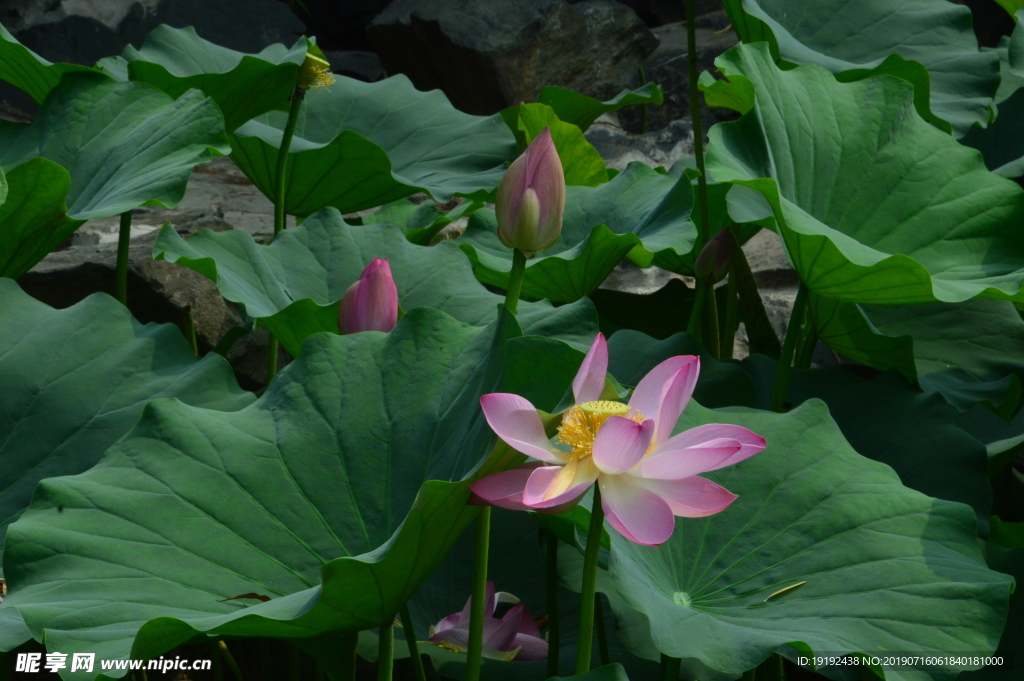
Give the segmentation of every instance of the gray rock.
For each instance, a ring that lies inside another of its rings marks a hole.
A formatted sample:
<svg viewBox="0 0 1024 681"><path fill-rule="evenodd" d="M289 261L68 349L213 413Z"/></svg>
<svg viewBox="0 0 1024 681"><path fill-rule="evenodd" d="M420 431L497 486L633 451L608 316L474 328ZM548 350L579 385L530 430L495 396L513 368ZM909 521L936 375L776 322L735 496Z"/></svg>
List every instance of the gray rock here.
<svg viewBox="0 0 1024 681"><path fill-rule="evenodd" d="M194 26L200 36L217 44L244 52L257 52L273 42L294 43L305 27L289 10L286 5L276 0L248 0L244 4L234 0L0 0L0 21L23 44L50 61L91 65L102 58L118 54L130 43L138 47L153 28L162 23L177 27ZM35 113L36 105L18 90L4 84L0 88L0 100L31 113Z"/></svg>
<svg viewBox="0 0 1024 681"><path fill-rule="evenodd" d="M588 141L594 146L605 161L608 167L623 170L630 162L641 162L653 167L661 166L670 167L677 161L694 155L693 132L689 119L676 120L661 130L644 134L631 134L614 123L613 117L606 116L596 122L585 134Z"/></svg>
<svg viewBox="0 0 1024 681"><path fill-rule="evenodd" d="M601 99L612 97L635 80L639 64L656 49L658 41L631 9L610 0L587 0L571 5L564 0L395 0L367 29L388 74L405 73L420 90L442 89L456 107L469 113L487 115L523 101L535 101L541 87L548 85L562 86Z"/></svg>
<svg viewBox="0 0 1024 681"><path fill-rule="evenodd" d="M648 26L656 27L669 23L685 20L685 12L682 0L617 0L632 8ZM720 0L695 0L695 15L699 18L706 14L721 11L722 6Z"/></svg>
<svg viewBox="0 0 1024 681"><path fill-rule="evenodd" d="M376 53L367 51L324 51L334 73L358 79L367 82L373 82L383 79L386 75L382 64Z"/></svg>

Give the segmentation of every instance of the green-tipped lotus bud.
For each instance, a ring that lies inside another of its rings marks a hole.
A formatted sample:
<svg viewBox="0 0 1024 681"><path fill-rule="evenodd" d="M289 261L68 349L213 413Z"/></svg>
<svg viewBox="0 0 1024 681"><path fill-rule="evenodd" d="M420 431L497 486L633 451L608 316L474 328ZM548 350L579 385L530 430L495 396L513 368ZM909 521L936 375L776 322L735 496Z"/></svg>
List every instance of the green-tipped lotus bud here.
<svg viewBox="0 0 1024 681"><path fill-rule="evenodd" d="M506 172L497 190L495 205L499 239L505 246L517 249L529 257L553 245L560 234L565 200L565 182L562 166L548 128L544 128L520 157L513 162Z"/></svg>
<svg viewBox="0 0 1024 681"><path fill-rule="evenodd" d="M331 72L330 64L324 60L308 52L297 74L297 90L302 93L311 88L324 87L333 84L335 80Z"/></svg>
<svg viewBox="0 0 1024 681"><path fill-rule="evenodd" d="M713 284L722 280L727 274L731 258L738 246L730 230L726 228L719 232L707 242L696 260L694 268L696 278L700 281Z"/></svg>

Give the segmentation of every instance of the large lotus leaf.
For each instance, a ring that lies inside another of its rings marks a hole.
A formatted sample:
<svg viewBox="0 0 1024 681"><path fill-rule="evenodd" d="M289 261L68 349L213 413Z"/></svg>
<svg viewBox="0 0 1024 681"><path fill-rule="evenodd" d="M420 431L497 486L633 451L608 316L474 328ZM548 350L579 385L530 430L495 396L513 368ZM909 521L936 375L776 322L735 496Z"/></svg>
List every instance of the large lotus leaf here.
<svg viewBox="0 0 1024 681"><path fill-rule="evenodd" d="M486 197L497 187L509 162L516 157L515 139L498 115L478 118L455 110L440 91L419 92L403 74L371 84L340 76L332 86L310 90L303 101L290 151L286 182L285 211L303 217L330 205L348 213L388 203L423 190L442 203L456 195ZM268 112L239 127L231 136L233 160L268 198L274 195L277 155L287 117L283 112Z"/></svg>
<svg viewBox="0 0 1024 681"><path fill-rule="evenodd" d="M964 505L937 500L903 487L890 467L863 458L846 441L824 404L814 401L784 415L763 412L711 411L691 402L678 423L677 431L707 422L736 423L750 428L767 438L767 449L746 462L706 475L740 496L727 510L704 519L679 519L672 539L657 548L635 545L613 531L610 573L617 592L632 607L650 618L649 633L658 649L672 657L695 658L714 669L736 676L755 666L784 644L806 651L848 653L885 650L930 653L995 650L1005 619L1013 578L988 569L975 540L975 515ZM958 671L947 667L931 671L932 678L953 678ZM886 670L887 678L915 678L905 670Z"/></svg>
<svg viewBox="0 0 1024 681"><path fill-rule="evenodd" d="M968 8L951 3L928 0L822 0L811 3L789 0L731 0L725 4L739 27L742 41L769 40L779 57L790 64L818 64L844 80L865 78L881 73L891 73L909 81L930 101L930 108L939 117L950 123L958 136L963 135L975 123L987 124L990 117L990 105L999 83L998 61L993 54L979 51ZM751 17L757 25L748 36L742 30ZM890 55L898 55L903 59L891 60Z"/></svg>
<svg viewBox="0 0 1024 681"><path fill-rule="evenodd" d="M34 157L44 157L67 169L72 179L66 201L70 217L80 220L111 216L145 205L175 206L181 201L193 166L210 161L213 152L228 153L222 115L214 102L193 89L176 100L149 85L119 82L99 73L75 73L65 75L60 84L49 94L34 122L24 125L9 124L0 130L0 165L7 171Z"/></svg>
<svg viewBox="0 0 1024 681"><path fill-rule="evenodd" d="M71 186L71 177L64 168L44 158L35 158L11 169L7 176L7 199L0 207L0 277L16 279L27 272L76 230L83 222L67 217L65 201Z"/></svg>
<svg viewBox="0 0 1024 681"><path fill-rule="evenodd" d="M149 33L140 50L128 45L120 58L101 61L104 71L115 77L148 83L177 98L190 89L198 89L215 101L224 115L227 130L231 132L247 121L266 112L287 106L289 97L295 89L297 73L310 47L309 41L303 36L290 49L282 44L273 44L256 54L245 54L210 42L198 36L192 27L178 29L162 24Z"/></svg>
<svg viewBox="0 0 1024 681"><path fill-rule="evenodd" d="M249 233L237 230L218 232L204 230L184 241L172 228L166 226L154 245L154 257L188 266L217 283L224 298L245 306L246 313L268 327L293 355L297 355L305 338L319 332L338 333L338 309L341 297L374 257L387 258L398 289L400 306L406 310L421 306L441 309L463 322L483 327L492 322L504 297L490 292L476 281L465 257L448 241L429 248L408 243L400 226L385 223L362 226L348 225L337 211L330 208L306 220L300 227L283 232L268 246L258 245ZM548 303L520 303L519 320L525 332L534 335L556 335L586 350L597 328L593 307L586 301L555 309Z"/></svg>
<svg viewBox="0 0 1024 681"><path fill-rule="evenodd" d="M0 278L0 436L0 458L3 474L0 496L0 546L9 524L18 518L28 504L38 481L44 478L81 473L95 464L104 452L135 424L148 401L161 397L177 397L186 403L210 409L237 410L252 402L255 397L239 388L228 364L216 354L198 361L175 326L137 323L124 307L106 295L96 294L67 309L58 311L26 295L15 282Z"/></svg>
<svg viewBox="0 0 1024 681"><path fill-rule="evenodd" d="M528 261L521 294L526 299L549 299L555 302L571 302L590 295L625 256L641 267L678 263L691 252L696 236L696 229L690 218L694 192L688 177L677 178L656 171L640 163L633 163L611 181L597 187L567 187L562 233L555 244ZM470 218L468 230L458 242L470 258L477 278L483 283L506 288L512 264L512 251L499 242L494 211L484 208Z"/></svg>
<svg viewBox="0 0 1024 681"><path fill-rule="evenodd" d="M985 556L991 569L1013 575L1018 582L1010 601L1010 611L996 655L1002 657L1004 661L1002 665L993 665L984 669L965 673L958 678L964 681L1015 681L1020 679L1020 641L1024 639L1024 549L1005 549L986 543Z"/></svg>
<svg viewBox="0 0 1024 681"><path fill-rule="evenodd" d="M913 110L911 85L897 78L881 77L842 85L822 68L812 64L783 72L772 61L766 44L739 45L715 61L724 72L742 74L756 84L756 106L737 121L714 126L708 156L708 170L719 182L734 182L758 190L772 206L786 250L802 281L814 292L845 302L876 304L910 304L936 301L957 302L980 296L1008 299L1024 298L1024 235L1018 227L1024 219L1024 192L1013 182L988 172L976 151L964 147L923 121Z"/></svg>
<svg viewBox="0 0 1024 681"><path fill-rule="evenodd" d="M24 91L38 103L42 103L48 94L60 82L62 74L75 71L94 71L89 67L76 64L49 62L24 46L0 24L0 79L7 82Z"/></svg>
<svg viewBox="0 0 1024 681"><path fill-rule="evenodd" d="M506 447L480 467L494 439L479 409L479 398L499 385L504 343L519 332L510 314L484 329L465 325L434 309L409 310L391 333L370 332L345 336L318 334L307 340L302 356L282 371L257 403L234 413L190 407L174 400L158 400L148 405L138 426L86 474L42 481L28 511L10 528L5 567L11 592L2 605L19 610L32 634L54 652L93 651L106 658L151 658L203 632L217 636L307 638L326 631L355 631L386 623L429 575L479 510L467 503L470 478L508 464ZM267 602L224 600L251 592L272 598Z"/></svg>
<svg viewBox="0 0 1024 681"><path fill-rule="evenodd" d="M999 56L1001 81L995 100L998 111L996 120L985 128L973 126L962 139L962 143L975 148L982 152L987 167L994 172L1005 177L1015 178L1024 174L1024 79L1024 27L1018 18L1024 15L1024 10L1020 10L1012 37L1004 37L994 52Z"/></svg>
<svg viewBox="0 0 1024 681"><path fill-rule="evenodd" d="M881 370L896 369L927 392L938 392L960 409L967 409L980 402L986 402L1010 416L1015 412L1020 392L1020 379L1024 374L1024 321L1011 302L981 299L956 304L934 303L913 306L891 307L865 306L837 302L815 295L810 306L820 339L833 349L854 360Z"/></svg>

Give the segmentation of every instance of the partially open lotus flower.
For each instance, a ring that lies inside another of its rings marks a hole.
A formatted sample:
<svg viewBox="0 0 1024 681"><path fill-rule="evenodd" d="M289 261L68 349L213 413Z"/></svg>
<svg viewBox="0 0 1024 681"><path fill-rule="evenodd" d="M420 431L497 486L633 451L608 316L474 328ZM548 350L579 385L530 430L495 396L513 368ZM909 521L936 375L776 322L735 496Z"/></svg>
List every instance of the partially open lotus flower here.
<svg viewBox="0 0 1024 681"><path fill-rule="evenodd" d="M342 298L339 310L339 328L342 335L368 331L390 332L397 324L399 307L397 287L394 282L387 259L374 258L372 262L365 268L356 282L351 285Z"/></svg>
<svg viewBox="0 0 1024 681"><path fill-rule="evenodd" d="M553 245L561 232L565 198L565 183L563 169L549 130L545 128L507 170L497 190L495 208L499 238L505 246L517 249L528 257Z"/></svg>
<svg viewBox="0 0 1024 681"><path fill-rule="evenodd" d="M547 438L538 412L525 398L512 394L495 393L481 396L482 409L491 428L509 446L537 461L478 480L470 489L486 503L513 509L557 513L572 507L595 482L599 483L603 512L614 529L635 543L656 546L666 541L674 531L675 517L702 517L721 512L738 497L724 488L697 475L738 463L764 449L765 439L744 427L724 424L706 424L670 436L693 392L699 372L698 356L675 356L654 367L638 384L628 404L599 399L604 385L608 359L606 339L599 333L572 383L576 406L563 413L555 445Z"/></svg>
<svg viewBox="0 0 1024 681"><path fill-rule="evenodd" d="M547 658L548 643L542 639L538 628L530 615L513 595L502 592L495 594L493 582L487 582L483 642L483 653L485 657L504 660L531 661ZM472 601L471 597L461 612L450 615L431 628L429 641L445 649L455 652L466 652L468 647L470 612ZM498 603L516 603L499 621L492 616Z"/></svg>

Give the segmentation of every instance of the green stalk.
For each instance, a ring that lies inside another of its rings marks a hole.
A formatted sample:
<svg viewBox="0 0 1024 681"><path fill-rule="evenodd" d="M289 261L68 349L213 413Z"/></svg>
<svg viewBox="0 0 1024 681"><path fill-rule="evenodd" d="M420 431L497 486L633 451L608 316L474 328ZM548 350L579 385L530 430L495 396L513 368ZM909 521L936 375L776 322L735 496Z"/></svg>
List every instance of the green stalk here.
<svg viewBox="0 0 1024 681"><path fill-rule="evenodd" d="M599 593L595 593L595 625L597 630L597 634L599 653L599 658L602 666L607 665L611 663L610 654L603 610L603 602Z"/></svg>
<svg viewBox="0 0 1024 681"><path fill-rule="evenodd" d="M526 256L519 249L514 249L513 254L513 262L512 269L510 273L509 284L506 295L505 306L514 316L517 312L517 308L525 272L526 264Z"/></svg>
<svg viewBox="0 0 1024 681"><path fill-rule="evenodd" d="M700 105L700 94L698 86L696 34L695 33L695 13L694 0L684 0L686 18L687 36L689 101L692 124L696 165L700 174L698 178L698 203L700 210L700 223L698 227L699 238L696 245L698 254L710 238L710 230L706 172L703 145L703 136ZM719 346L718 339L717 324L713 329L709 326L704 329L704 336L700 339L713 355ZM717 320L717 303L713 291L706 304L711 308L708 312L708 318ZM698 281L697 285L698 291L706 286Z"/></svg>
<svg viewBox="0 0 1024 681"><path fill-rule="evenodd" d="M210 651L209 651L211 663L211 677L216 681L223 681L224 677L224 665L217 642L210 641L209 645ZM135 676L133 672L133 677Z"/></svg>
<svg viewBox="0 0 1024 681"><path fill-rule="evenodd" d="M739 303L738 290L738 278L735 273L735 266L731 258L730 262L728 279L726 287L725 333L721 336L719 358L732 359L734 354L735 330L738 324L737 320Z"/></svg>
<svg viewBox="0 0 1024 681"><path fill-rule="evenodd" d="M645 134L648 129L648 104L641 104L641 116L640 133ZM644 67L640 64L639 69L639 74L641 86L647 85L648 81Z"/></svg>
<svg viewBox="0 0 1024 681"><path fill-rule="evenodd" d="M751 669L743 673L741 681L755 681L757 675L756 674L757 669Z"/></svg>
<svg viewBox="0 0 1024 681"><path fill-rule="evenodd" d="M358 633L354 633L341 634L341 648L340 657L345 661L345 665L341 672L338 681L356 681L356 665L358 638Z"/></svg>
<svg viewBox="0 0 1024 681"><path fill-rule="evenodd" d="M275 193L274 230L275 237L286 228L285 200L286 194L286 172L288 156L304 94L304 90L296 89L292 94L290 107L277 158L274 189ZM268 343L267 374L266 384L269 385L277 373L279 342L272 332Z"/></svg>
<svg viewBox="0 0 1024 681"><path fill-rule="evenodd" d="M195 326L195 321L193 309L191 304L187 304L184 309L184 317L185 337L194 355L199 356L197 341Z"/></svg>
<svg viewBox="0 0 1024 681"><path fill-rule="evenodd" d="M680 673L681 663L681 659L662 654L662 661L663 681L677 681Z"/></svg>
<svg viewBox="0 0 1024 681"><path fill-rule="evenodd" d="M593 503L585 552L581 590L580 594L579 631L575 675L583 674L589 671L592 653L595 607L595 600L598 562L604 516L599 485L594 485Z"/></svg>
<svg viewBox="0 0 1024 681"><path fill-rule="evenodd" d="M225 641L221 640L217 642L217 645L226 665L234 677L238 681L243 681L243 676L240 668L236 661L230 652Z"/></svg>
<svg viewBox="0 0 1024 681"><path fill-rule="evenodd" d="M818 339L817 330L809 313L805 317L804 324L804 328L801 333L800 344L795 356L794 364L795 368L807 370L810 369Z"/></svg>
<svg viewBox="0 0 1024 681"><path fill-rule="evenodd" d="M418 645L412 620L406 603L400 609L400 617L412 663L414 674L416 681L426 681L426 675L424 665L418 649Z"/></svg>
<svg viewBox="0 0 1024 681"><path fill-rule="evenodd" d="M483 632L486 601L486 587L488 568L491 507L485 506L481 510L476 522L476 537L472 577L471 606L465 681L480 681L482 660Z"/></svg>
<svg viewBox="0 0 1024 681"><path fill-rule="evenodd" d="M759 666L759 670L764 671L764 676L767 681L784 681L785 677L784 672L782 655L774 653ZM763 676L759 672L757 676Z"/></svg>
<svg viewBox="0 0 1024 681"><path fill-rule="evenodd" d="M293 94L286 124L283 134L276 164L275 185L275 194L274 233L275 237L280 232L285 229L286 223L285 207L286 185L286 169L288 156L303 98L305 93L297 89Z"/></svg>
<svg viewBox="0 0 1024 681"><path fill-rule="evenodd" d="M392 622L379 628L379 639L377 669L377 681L392 681L393 672L394 626L392 618Z"/></svg>
<svg viewBox="0 0 1024 681"><path fill-rule="evenodd" d="M698 283L695 292L694 304L691 311L686 330L687 335L700 341L699 334L702 328L702 316L704 315L705 289Z"/></svg>
<svg viewBox="0 0 1024 681"><path fill-rule="evenodd" d="M557 560L559 540L556 534L549 530L545 530L547 535L546 566L546 587L548 622L548 638L549 650L547 660L547 677L557 676L559 671L560 631L558 596L558 589Z"/></svg>
<svg viewBox="0 0 1024 681"><path fill-rule="evenodd" d="M715 288L711 283L705 289L705 295L708 300L705 306L705 345L713 358L720 359L720 331L717 307L717 300Z"/></svg>
<svg viewBox="0 0 1024 681"><path fill-rule="evenodd" d="M784 411L785 402L787 395L792 363L795 349L800 336L806 311L808 289L801 283L794 305L787 329L777 373L772 402L773 410L780 413Z"/></svg>
<svg viewBox="0 0 1024 681"><path fill-rule="evenodd" d="M115 291L117 300L127 307L127 278L130 243L130 233L132 221L132 210L120 214L120 221L115 280Z"/></svg>

